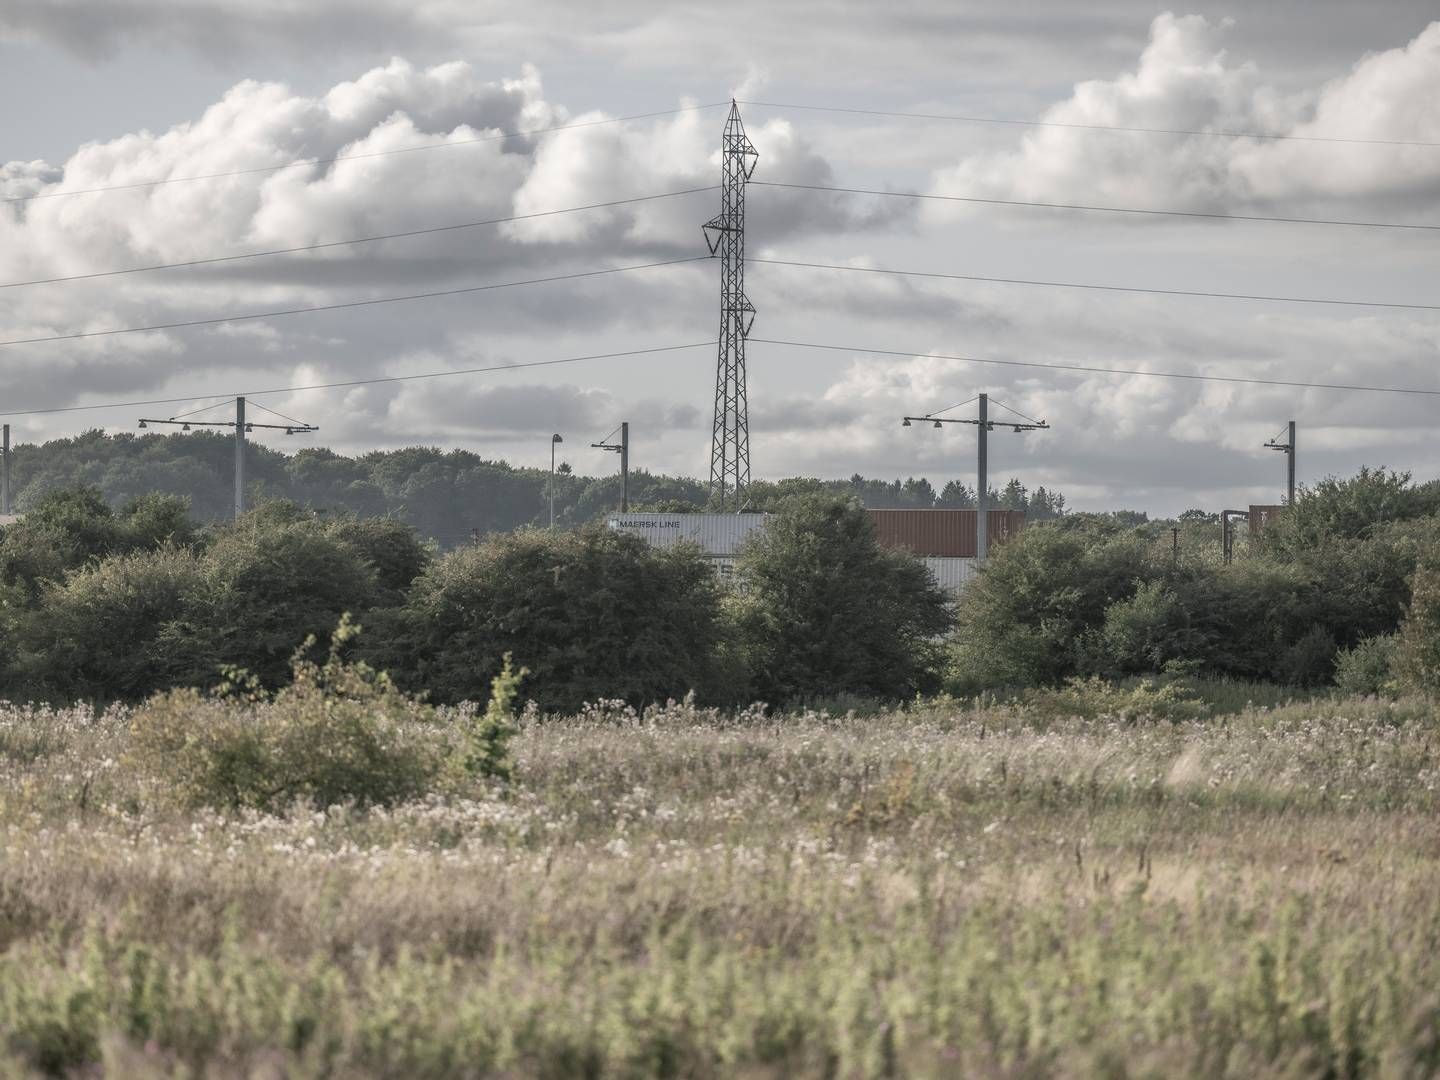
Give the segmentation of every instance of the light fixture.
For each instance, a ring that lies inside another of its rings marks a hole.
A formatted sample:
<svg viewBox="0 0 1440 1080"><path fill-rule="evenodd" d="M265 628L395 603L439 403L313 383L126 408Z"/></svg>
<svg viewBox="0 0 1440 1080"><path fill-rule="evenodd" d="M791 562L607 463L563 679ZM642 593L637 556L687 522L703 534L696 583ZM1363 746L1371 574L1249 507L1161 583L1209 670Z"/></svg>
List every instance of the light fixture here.
<svg viewBox="0 0 1440 1080"><path fill-rule="evenodd" d="M938 429L942 427L942 422L938 419L933 422L933 427Z"/></svg>
<svg viewBox="0 0 1440 1080"><path fill-rule="evenodd" d="M912 426L911 421L907 418L902 419L902 427L908 427Z"/></svg>
<svg viewBox="0 0 1440 1080"><path fill-rule="evenodd" d="M182 431L190 431L192 426L188 423L184 423L182 426Z"/></svg>
<svg viewBox="0 0 1440 1080"><path fill-rule="evenodd" d="M141 420L138 425L140 429L147 429L147 424L145 420Z"/></svg>

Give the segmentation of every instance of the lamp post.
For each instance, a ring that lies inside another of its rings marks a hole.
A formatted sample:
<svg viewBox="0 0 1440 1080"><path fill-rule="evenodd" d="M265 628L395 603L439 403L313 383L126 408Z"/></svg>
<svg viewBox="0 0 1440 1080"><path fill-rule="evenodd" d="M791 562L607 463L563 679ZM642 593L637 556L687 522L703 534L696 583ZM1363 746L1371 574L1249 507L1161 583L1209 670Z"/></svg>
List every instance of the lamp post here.
<svg viewBox="0 0 1440 1080"><path fill-rule="evenodd" d="M1023 422L989 419L989 396L981 393L978 397L978 416L974 418L949 418L934 414L902 417L902 426L909 427L914 422L928 422L938 429L944 424L976 424L978 431L977 462L977 506L976 555L977 563L983 563L988 555L988 513L989 509L988 464L988 433L998 426L1011 428L1017 433L1032 430L1049 430L1049 425L1043 420L1033 420L1016 412ZM1014 412L1009 406L997 401L1001 407Z"/></svg>
<svg viewBox="0 0 1440 1080"><path fill-rule="evenodd" d="M556 445L564 442L562 436L558 433L553 433L551 440L551 458L549 504L549 528L553 531L555 524L555 493Z"/></svg>

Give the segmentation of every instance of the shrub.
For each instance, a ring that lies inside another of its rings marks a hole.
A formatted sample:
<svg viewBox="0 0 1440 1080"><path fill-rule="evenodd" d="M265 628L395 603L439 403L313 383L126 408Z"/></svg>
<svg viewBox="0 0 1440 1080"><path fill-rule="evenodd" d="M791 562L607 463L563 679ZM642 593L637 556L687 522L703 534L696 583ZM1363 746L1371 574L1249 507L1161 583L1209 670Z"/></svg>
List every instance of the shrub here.
<svg viewBox="0 0 1440 1080"><path fill-rule="evenodd" d="M733 604L741 641L759 694L771 703L848 693L896 698L935 687L943 652L935 640L953 625L945 597L921 562L907 553L883 550L876 540L873 523L857 500L823 496L802 496L787 502L762 534L750 541L736 571L739 591Z"/></svg>
<svg viewBox="0 0 1440 1080"><path fill-rule="evenodd" d="M1109 718L1128 722L1144 719L1187 720L1201 718L1209 714L1210 708L1197 694L1187 681L1172 678L1144 679L1128 683L1113 683L1092 675L1087 678L1070 678L1059 689L1037 689L1026 692L1020 700L1038 717L1051 720L1078 717L1089 719Z"/></svg>
<svg viewBox="0 0 1440 1080"><path fill-rule="evenodd" d="M1430 695L1440 693L1440 551L1432 549L1422 560L1415 574L1411 602L1395 646L1394 669L1402 685Z"/></svg>
<svg viewBox="0 0 1440 1080"><path fill-rule="evenodd" d="M327 659L321 665L305 658L313 638L294 655L292 684L270 698L253 676L233 670L231 680L209 696L190 688L158 695L135 712L131 725L134 754L140 767L162 782L162 790L185 805L277 811L301 799L322 807L345 802L388 805L425 794L446 765L447 747L436 735L435 709L398 690L388 678L362 663L344 663L339 651L359 630L344 617L335 632ZM505 769L504 746L492 741L484 758L466 757L466 771L500 775Z"/></svg>
<svg viewBox="0 0 1440 1080"><path fill-rule="evenodd" d="M586 701L618 697L636 705L682 696L693 687L705 693L713 690L715 654L721 637L717 586L712 571L693 549L652 550L641 540L598 526L571 533L523 531L452 552L432 563L415 584L391 628L395 641L382 644L384 661L406 671L414 686L450 702L482 699L500 670L506 652L532 672L531 695L546 710L574 710Z"/></svg>
<svg viewBox="0 0 1440 1080"><path fill-rule="evenodd" d="M1096 666L1112 675L1137 674L1161 671L1167 662L1194 656L1197 650L1200 636L1193 626L1189 611L1171 587L1160 581L1141 583L1133 596L1113 603L1105 610L1103 624L1092 638Z"/></svg>
<svg viewBox="0 0 1440 1080"><path fill-rule="evenodd" d="M13 627L16 679L34 695L64 699L138 699L158 689L177 685L197 662L190 652L195 639L184 620L203 587L203 565L189 550L168 548L111 557L71 573L63 582L45 585L37 609L19 614Z"/></svg>
<svg viewBox="0 0 1440 1080"><path fill-rule="evenodd" d="M1053 684L1081 670L1111 604L1130 598L1143 583L1160 577L1160 571L1149 557L1144 539L1126 534L1112 523L1079 517L1029 529L997 548L961 597L952 653L951 688L963 695L996 688ZM1138 639L1120 649L1144 648Z"/></svg>
<svg viewBox="0 0 1440 1080"><path fill-rule="evenodd" d="M312 637L323 641L345 612L366 612L378 599L374 571L351 545L327 534L325 527L310 517L292 515L290 508L272 506L261 509L218 533L205 558L206 589L190 620L198 642L194 651L199 666L186 674L191 685L211 685L220 664L241 666L273 688L288 676L294 644Z"/></svg>
<svg viewBox="0 0 1440 1080"><path fill-rule="evenodd" d="M1367 696L1391 693L1395 685L1392 674L1397 640L1394 635L1367 637L1355 645L1338 653L1335 659L1335 685L1342 693Z"/></svg>
<svg viewBox="0 0 1440 1080"><path fill-rule="evenodd" d="M1333 540L1364 539L1387 523L1423 517L1440 512L1440 486L1430 484L1417 487L1410 484L1410 473L1363 467L1356 476L1344 479L1329 477L1298 493L1294 504L1266 529L1263 546L1269 552L1283 558L1293 558Z"/></svg>

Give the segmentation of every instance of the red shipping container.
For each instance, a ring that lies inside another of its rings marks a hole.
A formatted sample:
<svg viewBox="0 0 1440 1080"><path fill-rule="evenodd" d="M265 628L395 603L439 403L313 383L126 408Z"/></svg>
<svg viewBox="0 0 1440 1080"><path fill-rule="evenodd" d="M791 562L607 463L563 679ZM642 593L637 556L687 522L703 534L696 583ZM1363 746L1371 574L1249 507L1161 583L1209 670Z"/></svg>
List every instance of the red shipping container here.
<svg viewBox="0 0 1440 1080"><path fill-rule="evenodd" d="M917 556L973 558L977 552L976 524L978 511L972 510L940 509L869 509L869 513L874 524L881 547L907 549ZM989 510L987 519L990 547L1025 528L1025 515L1023 511Z"/></svg>

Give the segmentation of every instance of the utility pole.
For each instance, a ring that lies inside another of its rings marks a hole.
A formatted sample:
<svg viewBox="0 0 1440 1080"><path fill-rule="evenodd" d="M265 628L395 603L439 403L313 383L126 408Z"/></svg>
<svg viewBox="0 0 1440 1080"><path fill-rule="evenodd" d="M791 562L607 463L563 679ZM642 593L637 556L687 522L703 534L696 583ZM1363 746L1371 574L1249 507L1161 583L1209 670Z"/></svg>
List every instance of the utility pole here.
<svg viewBox="0 0 1440 1080"><path fill-rule="evenodd" d="M1020 422L1006 420L997 422L989 418L989 395L981 393L978 399L977 418L951 418L941 416L937 413L920 416L906 416L902 418L902 426L909 427L914 422L929 422L937 429L946 424L972 424L978 427L977 464L977 499L976 560L983 563L988 556L988 513L989 509L988 464L988 432L998 426L1011 428L1017 433L1032 430L1049 430L1048 422L1026 417L1000 402L995 403L1022 418Z"/></svg>
<svg viewBox="0 0 1440 1080"><path fill-rule="evenodd" d="M0 447L0 515L9 516L11 512L11 464L10 441L10 424L3 424L3 447Z"/></svg>
<svg viewBox="0 0 1440 1080"><path fill-rule="evenodd" d="M1285 453L1287 457L1287 505L1293 505L1295 499L1296 479L1296 420L1289 420L1287 430L1287 441L1282 444L1272 438L1264 447Z"/></svg>
<svg viewBox="0 0 1440 1080"><path fill-rule="evenodd" d="M166 419L143 418L138 421L139 428L145 429L152 425L178 425L184 432L196 427L232 428L235 432L234 498L233 503L234 515L237 520L245 513L245 462L246 434L258 428L282 430L287 434L311 433L319 430L318 426L298 421L258 405L255 407L289 422L282 424L254 422L246 419L246 398L238 397L234 399L235 415L234 421L204 421L189 419L197 414L220 406L210 406Z"/></svg>
<svg viewBox="0 0 1440 1080"><path fill-rule="evenodd" d="M977 562L983 562L988 556L988 522L989 500L988 469L988 395L983 393L978 396L977 500Z"/></svg>
<svg viewBox="0 0 1440 1080"><path fill-rule="evenodd" d="M749 484L748 408L744 344L754 320L755 310L744 293L744 208L745 186L753 172L758 156L744 129L738 107L733 100L722 138L723 158L722 210L703 229L710 254L721 259L721 320L718 348L710 476L711 495L718 496L718 508L724 512L728 493L738 513L743 505L744 488Z"/></svg>
<svg viewBox="0 0 1440 1080"><path fill-rule="evenodd" d="M245 398L241 395L235 399L236 414L235 425L235 470L234 515L237 520L245 513L244 497L245 473Z"/></svg>
<svg viewBox="0 0 1440 1080"><path fill-rule="evenodd" d="M606 442L592 443L590 447L620 454L622 483L622 500L621 513L628 513L628 454L629 430L628 421L623 421L619 427L620 437L620 442L616 444Z"/></svg>

